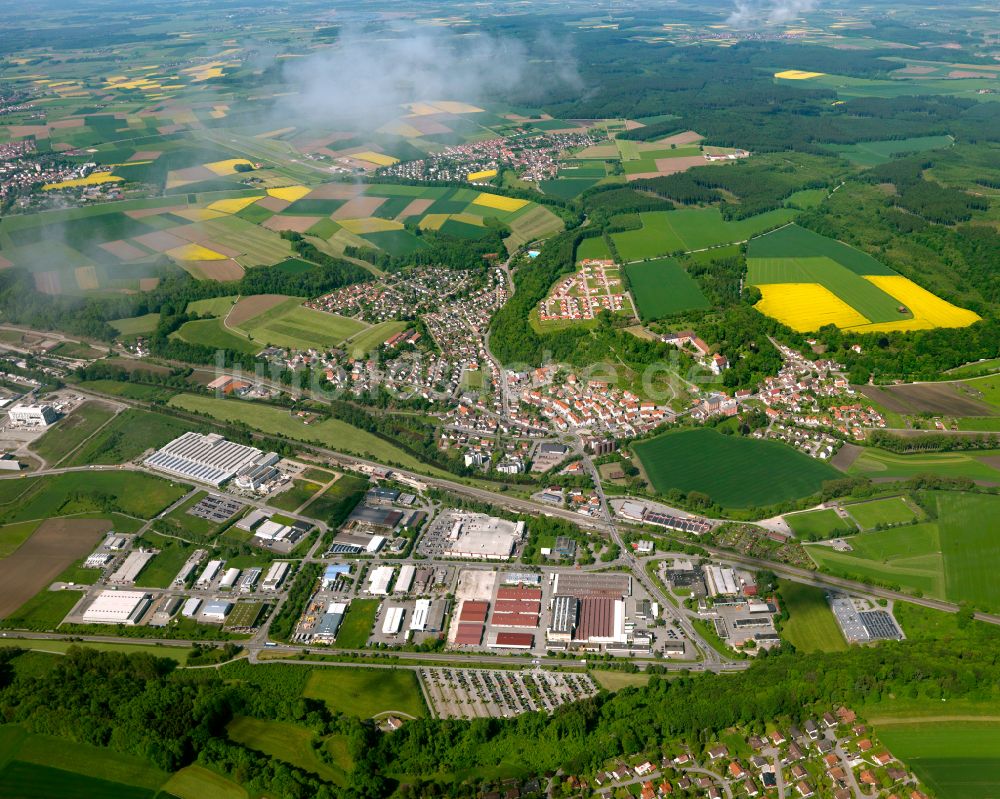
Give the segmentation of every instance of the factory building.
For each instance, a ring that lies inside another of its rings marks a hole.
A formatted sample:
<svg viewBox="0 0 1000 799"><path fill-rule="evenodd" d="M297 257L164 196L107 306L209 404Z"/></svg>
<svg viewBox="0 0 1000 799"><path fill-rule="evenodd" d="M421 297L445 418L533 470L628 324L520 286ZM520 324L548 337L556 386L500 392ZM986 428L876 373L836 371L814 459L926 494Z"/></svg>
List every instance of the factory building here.
<svg viewBox="0 0 1000 799"><path fill-rule="evenodd" d="M195 597L191 597L185 603L180 614L186 618L193 618L197 613L201 605L202 599Z"/></svg>
<svg viewBox="0 0 1000 799"><path fill-rule="evenodd" d="M409 592L412 587L415 574L415 567L410 564L404 564L400 569L399 575L393 588L393 594L404 594Z"/></svg>
<svg viewBox="0 0 1000 799"><path fill-rule="evenodd" d="M202 609L202 616L207 620L217 622L223 622L233 608L233 603L225 600L214 600L206 602Z"/></svg>
<svg viewBox="0 0 1000 799"><path fill-rule="evenodd" d="M216 578L224 563L222 560L211 560L206 566L202 573L198 578L196 582L196 587L202 589L207 588Z"/></svg>
<svg viewBox="0 0 1000 799"><path fill-rule="evenodd" d="M335 640L347 609L347 604L343 602L331 602L324 613L317 622L315 630L312 634L312 640L321 643L331 643Z"/></svg>
<svg viewBox="0 0 1000 799"><path fill-rule="evenodd" d="M579 606L579 601L576 597L567 595L556 595L553 601L550 625L547 631L547 639L551 641L570 642L577 625Z"/></svg>
<svg viewBox="0 0 1000 799"><path fill-rule="evenodd" d="M413 631L423 632L427 627L427 621L431 605L431 601L427 599L420 599L416 601L413 613L410 620L409 629Z"/></svg>
<svg viewBox="0 0 1000 799"><path fill-rule="evenodd" d="M188 432L175 439L146 459L145 464L151 468L176 476L197 481L218 487L236 475L252 473L256 467L274 465L279 459L276 453L264 454L261 450L229 441L218 434L203 434Z"/></svg>
<svg viewBox="0 0 1000 799"><path fill-rule="evenodd" d="M151 595L141 591L126 591L106 590L101 592L84 613L83 618L84 623L103 624L122 624L130 626L137 624L150 605L152 600Z"/></svg>
<svg viewBox="0 0 1000 799"><path fill-rule="evenodd" d="M732 568L728 568L711 565L706 570L709 593L713 596L737 596L740 592L740 588L736 578L735 572Z"/></svg>
<svg viewBox="0 0 1000 799"><path fill-rule="evenodd" d="M367 591L370 595L385 596L389 594L389 587L395 570L392 566L381 566L373 569L369 576L369 584Z"/></svg>
<svg viewBox="0 0 1000 799"><path fill-rule="evenodd" d="M8 419L11 424L22 427L33 428L46 428L59 419L58 414L52 406L47 404L22 404L11 407L8 412Z"/></svg>
<svg viewBox="0 0 1000 799"><path fill-rule="evenodd" d="M235 585L240 573L240 569L236 568L230 568L224 574L220 583L220 589L225 590L232 589Z"/></svg>
<svg viewBox="0 0 1000 799"><path fill-rule="evenodd" d="M158 553L151 551L146 551L140 549L129 554L119 568L110 577L109 582L116 584L132 584L148 563Z"/></svg>
<svg viewBox="0 0 1000 799"><path fill-rule="evenodd" d="M395 635L400 631L405 613L404 607L392 607L387 610L383 623L382 630L383 635Z"/></svg>
<svg viewBox="0 0 1000 799"><path fill-rule="evenodd" d="M285 561L275 561L270 567L264 578L262 586L263 590L268 591L274 591L279 587L286 577L290 568L290 564Z"/></svg>

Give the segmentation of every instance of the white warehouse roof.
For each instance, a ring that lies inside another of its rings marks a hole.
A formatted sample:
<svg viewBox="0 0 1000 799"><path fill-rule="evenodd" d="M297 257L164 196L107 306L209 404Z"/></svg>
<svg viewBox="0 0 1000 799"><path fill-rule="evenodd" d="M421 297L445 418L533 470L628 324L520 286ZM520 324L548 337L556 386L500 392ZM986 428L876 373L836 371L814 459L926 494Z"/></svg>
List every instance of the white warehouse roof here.
<svg viewBox="0 0 1000 799"><path fill-rule="evenodd" d="M394 571L394 567L390 566L380 566L372 571L369 576L369 586L367 590L369 594L383 596L388 594L388 590Z"/></svg>
<svg viewBox="0 0 1000 799"><path fill-rule="evenodd" d="M133 625L137 623L151 603L151 595L141 591L121 591L105 590L100 593L83 615L83 622L101 624L119 624Z"/></svg>
<svg viewBox="0 0 1000 799"><path fill-rule="evenodd" d="M393 607L388 609L383 623L382 632L387 635L398 633L402 624L404 613L404 607Z"/></svg>
<svg viewBox="0 0 1000 799"><path fill-rule="evenodd" d="M400 569L399 575L393 588L393 593L405 593L409 591L413 583L415 572L415 567L411 564L404 564Z"/></svg>
<svg viewBox="0 0 1000 799"><path fill-rule="evenodd" d="M170 442L145 460L145 464L160 471L217 486L225 482L246 467L254 463L264 455L261 450L229 441L218 434L205 435L189 431Z"/></svg>

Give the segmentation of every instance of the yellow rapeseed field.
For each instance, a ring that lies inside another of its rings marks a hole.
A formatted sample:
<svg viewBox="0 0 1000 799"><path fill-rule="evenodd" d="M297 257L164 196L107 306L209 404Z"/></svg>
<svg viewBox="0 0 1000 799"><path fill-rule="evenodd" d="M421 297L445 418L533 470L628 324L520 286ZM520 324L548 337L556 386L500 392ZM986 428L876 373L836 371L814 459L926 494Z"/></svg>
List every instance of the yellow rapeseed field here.
<svg viewBox="0 0 1000 799"><path fill-rule="evenodd" d="M822 285L814 283L782 283L778 284L766 284L758 286L763 297L755 306L760 312L779 321L798 332L811 332L831 323L842 328L869 324L869 320Z"/></svg>
<svg viewBox="0 0 1000 799"><path fill-rule="evenodd" d="M488 193L481 193L473 200L473 204L487 207L508 212L516 211L528 204L528 201L524 200L506 197Z"/></svg>
<svg viewBox="0 0 1000 799"><path fill-rule="evenodd" d="M339 220L337 221L342 227L351 233L358 234L374 233L404 229L404 224L390 220L373 217L366 218Z"/></svg>
<svg viewBox="0 0 1000 799"><path fill-rule="evenodd" d="M449 219L450 215L441 213L434 213L430 214L426 214L419 223L419 228L426 230L440 230L444 223Z"/></svg>
<svg viewBox="0 0 1000 799"><path fill-rule="evenodd" d="M235 214L258 200L263 199L264 195L245 197L218 200L213 202L207 206L208 210L215 211L227 214Z"/></svg>
<svg viewBox="0 0 1000 799"><path fill-rule="evenodd" d="M471 182L487 179L497 176L497 169L490 169L469 173L467 176L467 180Z"/></svg>
<svg viewBox="0 0 1000 799"><path fill-rule="evenodd" d="M116 182L124 180L124 178L112 175L108 172L95 172L84 178L71 179L54 183L45 184L42 188L46 191L65 188L98 185L110 182Z"/></svg>
<svg viewBox="0 0 1000 799"><path fill-rule="evenodd" d="M167 255L177 260L192 261L215 260L226 260L227 256L198 244L190 243L166 251Z"/></svg>
<svg viewBox="0 0 1000 799"><path fill-rule="evenodd" d="M290 202L294 202L304 197L310 193L311 189L307 187L299 185L284 187L267 189L267 192L270 196Z"/></svg>
<svg viewBox="0 0 1000 799"><path fill-rule="evenodd" d="M252 167L252 162L244 158L230 159L207 163L203 165L217 175L222 176L236 173L236 166L240 164L247 165Z"/></svg>
<svg viewBox="0 0 1000 799"><path fill-rule="evenodd" d="M466 103L454 101L435 101L430 105L440 111L455 114L463 114L484 112L482 108Z"/></svg>
<svg viewBox="0 0 1000 799"><path fill-rule="evenodd" d="M822 76L826 73L805 71L799 70L785 70L774 74L775 79L776 78L791 80L804 80Z"/></svg>
<svg viewBox="0 0 1000 799"><path fill-rule="evenodd" d="M905 277L896 275L892 276L871 275L864 278L869 281L898 301L913 314L913 319L863 325L851 332L884 332L914 330L936 328L956 328L969 326L982 318L975 312L958 307L938 297Z"/></svg>
<svg viewBox="0 0 1000 799"><path fill-rule="evenodd" d="M351 154L351 158L368 162L381 166L389 166L398 163L399 159L393 157L385 154L372 151L365 151L363 152Z"/></svg>

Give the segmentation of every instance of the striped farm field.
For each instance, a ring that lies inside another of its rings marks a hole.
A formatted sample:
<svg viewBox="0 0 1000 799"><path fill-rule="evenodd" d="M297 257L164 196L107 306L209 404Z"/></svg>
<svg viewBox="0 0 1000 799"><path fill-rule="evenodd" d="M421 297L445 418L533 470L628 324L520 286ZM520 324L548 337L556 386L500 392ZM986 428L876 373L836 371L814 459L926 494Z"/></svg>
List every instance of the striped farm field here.
<svg viewBox="0 0 1000 799"><path fill-rule="evenodd" d="M799 332L812 332L829 323L851 333L867 333L966 327L980 320L976 313L957 307L926 290L866 254L847 245L795 225L789 225L749 241L747 283L756 286L763 296L756 309Z"/></svg>
<svg viewBox="0 0 1000 799"><path fill-rule="evenodd" d="M686 310L709 307L709 302L702 292L697 282L673 259L666 258L652 261L630 264L625 267L630 289L638 307L639 314L643 321L653 320ZM592 239L602 243L604 239Z"/></svg>

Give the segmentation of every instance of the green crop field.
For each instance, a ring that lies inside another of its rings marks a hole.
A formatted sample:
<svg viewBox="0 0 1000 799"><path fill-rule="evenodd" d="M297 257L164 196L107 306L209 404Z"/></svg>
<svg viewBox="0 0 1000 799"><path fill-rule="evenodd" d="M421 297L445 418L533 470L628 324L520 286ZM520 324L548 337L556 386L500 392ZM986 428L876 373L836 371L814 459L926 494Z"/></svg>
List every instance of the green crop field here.
<svg viewBox="0 0 1000 799"><path fill-rule="evenodd" d="M169 658L181 665L185 662L189 653L194 650L190 647L140 643L88 642L58 640L17 638L8 636L0 639L0 647L16 647L40 653L63 654L71 647L80 646L101 651L129 654L147 654L160 658Z"/></svg>
<svg viewBox="0 0 1000 799"><path fill-rule="evenodd" d="M955 141L949 136L924 136L893 140L873 141L847 145L828 145L829 148L856 164L864 166L873 166L887 162L901 155L951 147Z"/></svg>
<svg viewBox="0 0 1000 799"><path fill-rule="evenodd" d="M748 246L748 259L828 258L834 261L859 275L895 275L894 271L869 255L848 245L793 224L787 226L753 239Z"/></svg>
<svg viewBox="0 0 1000 799"><path fill-rule="evenodd" d="M148 334L153 332L159 322L160 316L157 312L144 315L113 320L109 324L117 330L122 336L135 336Z"/></svg>
<svg viewBox="0 0 1000 799"><path fill-rule="evenodd" d="M290 299L239 325L239 330L252 337L257 350L266 345L271 345L301 349L322 349L337 345L347 338L365 330L367 326L363 323L336 315L303 307L300 299Z"/></svg>
<svg viewBox="0 0 1000 799"><path fill-rule="evenodd" d="M797 214L796 210L784 208L764 213L741 220L725 221L717 208L644 212L639 214L643 227L638 230L616 233L612 237L623 260L628 261L642 260L682 251L698 250L747 240L767 230L791 221Z"/></svg>
<svg viewBox="0 0 1000 799"><path fill-rule="evenodd" d="M4 626L20 629L35 630L54 630L82 597L82 592L75 590L67 590L51 591L44 589L26 602L3 621Z"/></svg>
<svg viewBox="0 0 1000 799"><path fill-rule="evenodd" d="M115 416L114 408L102 402L88 401L79 406L58 424L31 445L31 449L48 463L50 467L54 466L72 452L110 420Z"/></svg>
<svg viewBox="0 0 1000 799"><path fill-rule="evenodd" d="M831 508L786 515L784 519L797 537L804 540L820 540L845 535L850 535L857 532L857 527L847 520L841 518L835 510Z"/></svg>
<svg viewBox="0 0 1000 799"><path fill-rule="evenodd" d="M994 576L1000 564L1000 496L941 491L927 493L925 498L935 503L937 520L879 532L865 533L846 539L854 549L850 552L835 552L827 547L810 546L806 549L818 566L831 573L850 578L874 580L955 602L967 601L979 608L992 611L1000 609L1000 593Z"/></svg>
<svg viewBox="0 0 1000 799"><path fill-rule="evenodd" d="M611 260L612 256L608 248L605 240L603 236L582 239L576 250L576 260L579 261L586 259L605 260Z"/></svg>
<svg viewBox="0 0 1000 799"><path fill-rule="evenodd" d="M630 264L625 267L631 291L638 307L639 314L643 321L650 321L683 311L708 307L709 303L695 280L673 259L666 258L653 261Z"/></svg>
<svg viewBox="0 0 1000 799"><path fill-rule="evenodd" d="M835 479L839 473L830 466L778 442L723 435L713 430L703 428L664 435L635 444L634 448L656 491L662 495L672 489L705 493L723 507L742 508L766 505L807 496L818 491L825 480Z"/></svg>
<svg viewBox="0 0 1000 799"><path fill-rule="evenodd" d="M152 799L155 791L91 777L84 774L12 759L0 772L0 795L9 799L37 799L44 797L64 799Z"/></svg>
<svg viewBox="0 0 1000 799"><path fill-rule="evenodd" d="M374 669L331 667L313 670L309 675L303 696L324 701L331 710L363 718L368 718L391 711L415 717L425 717L426 709L416 675L413 671L406 669Z"/></svg>
<svg viewBox="0 0 1000 799"><path fill-rule="evenodd" d="M196 314L201 316L224 317L229 313L238 298L234 295L229 296L216 297L193 301L188 303L186 309L186 313L191 314Z"/></svg>
<svg viewBox="0 0 1000 799"><path fill-rule="evenodd" d="M14 552L22 544L28 539L39 525L38 519L6 525L0 527L0 558L6 557Z"/></svg>
<svg viewBox="0 0 1000 799"><path fill-rule="evenodd" d="M177 390L166 387L112 380L90 380L79 383L80 388L90 391L144 401L167 400L177 392Z"/></svg>
<svg viewBox="0 0 1000 799"><path fill-rule="evenodd" d="M0 519L9 522L117 509L129 515L149 519L186 493L185 488L154 476L134 472L101 471L97 472L72 472L42 477L29 477L17 482L24 493L13 493L14 502L0 500ZM115 508L107 508L103 497Z"/></svg>
<svg viewBox="0 0 1000 799"><path fill-rule="evenodd" d="M380 599L355 599L350 602L337 636L336 644L339 648L358 649L365 647L376 620Z"/></svg>
<svg viewBox="0 0 1000 799"><path fill-rule="evenodd" d="M393 335L406 329L408 323L404 321L387 321L376 324L353 335L345 346L355 357L363 357Z"/></svg>
<svg viewBox="0 0 1000 799"><path fill-rule="evenodd" d="M171 406L198 413L223 421L237 421L261 431L360 455L366 455L376 460L443 476L447 473L424 464L415 458L374 435L333 418L306 426L286 410L261 404L229 399L220 399L194 395L178 395L169 402Z"/></svg>
<svg viewBox="0 0 1000 799"><path fill-rule="evenodd" d="M863 530L870 530L880 525L895 525L906 524L914 521L918 518L917 513L905 497L892 497L865 502L847 505L845 509Z"/></svg>
<svg viewBox="0 0 1000 799"><path fill-rule="evenodd" d="M174 774L163 787L164 791L178 799L247 799L247 793L243 788L218 774L198 765L191 765Z"/></svg>
<svg viewBox="0 0 1000 799"><path fill-rule="evenodd" d="M999 455L999 451L927 453L900 455L867 447L848 469L848 474L873 478L907 479L928 474L944 477L958 477L995 482L1000 482L1000 470L991 465L991 459Z"/></svg>
<svg viewBox="0 0 1000 799"><path fill-rule="evenodd" d="M956 721L927 719L916 723L888 723L879 725L878 731L882 740L894 755L904 761L935 794L943 799L997 799L1000 795L1000 722L984 720Z"/></svg>
<svg viewBox="0 0 1000 799"><path fill-rule="evenodd" d="M251 341L234 333L224 326L222 319L214 318L190 321L185 323L169 336L192 344L244 353L254 355L262 349L265 344Z"/></svg>
<svg viewBox="0 0 1000 799"><path fill-rule="evenodd" d="M779 593L790 618L782 623L781 635L800 651L809 652L822 651L826 652L846 650L847 645L826 598L826 592L821 588L781 579L779 583Z"/></svg>
<svg viewBox="0 0 1000 799"><path fill-rule="evenodd" d="M325 780L341 785L346 784L346 774L340 769L333 768L322 761L310 745L315 734L310 730L293 724L276 721L267 721L238 715L226 728L229 738L246 746L302 769L316 774Z"/></svg>
<svg viewBox="0 0 1000 799"><path fill-rule="evenodd" d="M134 409L128 409L119 414L74 454L68 465L111 464L124 463L140 456L149 449L156 449L193 428L191 423L158 413ZM115 383L111 385L143 389L147 386L124 383ZM153 393L157 398L169 399L172 394ZM135 398L151 399L147 395ZM160 392L154 386L152 392Z"/></svg>

